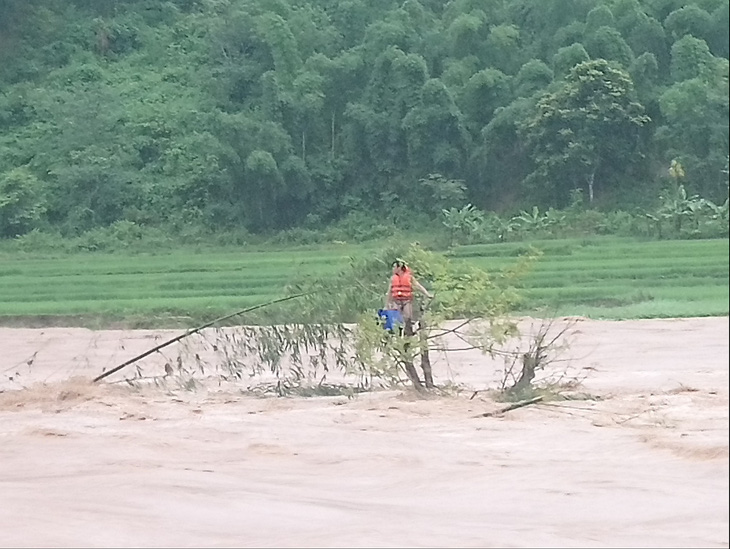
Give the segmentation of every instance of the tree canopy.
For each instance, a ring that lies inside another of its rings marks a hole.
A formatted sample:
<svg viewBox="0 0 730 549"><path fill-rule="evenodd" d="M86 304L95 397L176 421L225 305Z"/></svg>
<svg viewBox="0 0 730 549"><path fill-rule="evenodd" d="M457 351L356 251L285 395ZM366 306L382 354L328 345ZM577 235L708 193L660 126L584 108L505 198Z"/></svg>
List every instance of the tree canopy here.
<svg viewBox="0 0 730 549"><path fill-rule="evenodd" d="M0 237L12 237L38 228L73 235L122 221L151 226L194 224L214 230L242 226L251 231L273 231L313 222L329 223L358 210L375 216L401 212L431 216L468 202L484 210L561 206L573 190L584 189L596 207L655 197L673 159L685 166L688 191L722 203L727 194L728 122L728 0L663 1L649 0L462 0L446 3L427 0L1 0L0 5Z"/></svg>

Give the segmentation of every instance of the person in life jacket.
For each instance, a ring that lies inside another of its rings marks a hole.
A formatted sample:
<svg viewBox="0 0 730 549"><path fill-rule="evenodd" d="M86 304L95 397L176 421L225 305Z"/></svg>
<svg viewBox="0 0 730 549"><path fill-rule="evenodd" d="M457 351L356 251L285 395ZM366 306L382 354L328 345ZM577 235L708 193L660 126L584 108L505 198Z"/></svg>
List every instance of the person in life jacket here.
<svg viewBox="0 0 730 549"><path fill-rule="evenodd" d="M411 270L402 259L396 259L392 265L393 269L386 296L385 309L394 309L400 311L408 333L411 332L413 318L413 292L414 288L430 299L433 297L414 277Z"/></svg>

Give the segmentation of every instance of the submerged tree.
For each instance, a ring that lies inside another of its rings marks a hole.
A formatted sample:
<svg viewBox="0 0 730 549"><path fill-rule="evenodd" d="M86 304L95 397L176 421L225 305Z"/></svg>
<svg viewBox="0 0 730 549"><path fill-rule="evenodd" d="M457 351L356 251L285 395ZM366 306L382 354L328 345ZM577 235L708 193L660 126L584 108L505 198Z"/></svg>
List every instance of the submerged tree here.
<svg viewBox="0 0 730 549"><path fill-rule="evenodd" d="M458 262L412 244L391 246L368 258L352 258L350 264L334 276L303 282L291 288L291 295L299 297L263 311L258 317L247 316L247 326L221 327L204 339L213 356L206 361L201 358L206 353L192 352L177 362L180 372L217 371L222 381L235 381L247 378L268 378L267 385L277 394L326 394L335 379L341 380L339 391L359 392L377 387L393 387L406 379L419 393L435 387L431 370L431 353L450 353L458 350L477 349L490 356L511 356L508 343L519 335L517 320L509 314L520 300L515 286L539 252L529 253L508 268L497 273L490 273L469 264ZM431 304L422 304L416 332L385 330L375 311L383 307L390 265L395 257L403 258L435 297ZM459 349L448 346L448 341L459 341ZM343 381L354 378L358 383L349 385Z"/></svg>

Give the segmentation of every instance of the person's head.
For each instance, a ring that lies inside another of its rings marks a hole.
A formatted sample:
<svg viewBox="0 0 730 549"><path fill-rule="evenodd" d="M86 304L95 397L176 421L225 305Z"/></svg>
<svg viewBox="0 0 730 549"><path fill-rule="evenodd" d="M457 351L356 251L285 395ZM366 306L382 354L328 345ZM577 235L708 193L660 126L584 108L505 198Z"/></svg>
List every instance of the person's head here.
<svg viewBox="0 0 730 549"><path fill-rule="evenodd" d="M392 264L392 268L394 273L404 272L407 268L407 264L404 260L400 258L396 258L393 262Z"/></svg>

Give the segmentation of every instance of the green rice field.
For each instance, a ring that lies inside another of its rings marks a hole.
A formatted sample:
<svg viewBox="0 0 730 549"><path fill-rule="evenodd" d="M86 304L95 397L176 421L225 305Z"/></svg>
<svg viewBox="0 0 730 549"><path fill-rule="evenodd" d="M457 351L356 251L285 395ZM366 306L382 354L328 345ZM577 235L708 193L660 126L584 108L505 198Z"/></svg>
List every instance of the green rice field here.
<svg viewBox="0 0 730 549"><path fill-rule="evenodd" d="M645 241L597 238L577 241L549 241L532 243L544 253L524 282L525 314L533 314L536 310L601 319L657 318L728 315L729 261L728 240ZM453 253L487 269L493 269L509 263L509 247L519 251L519 245L502 247L496 246L477 246L463 247Z"/></svg>
<svg viewBox="0 0 730 549"><path fill-rule="evenodd" d="M0 323L7 325L43 325L66 324L105 326L119 322L133 326L168 325L175 322L190 325L284 296L286 285L302 277L328 275L347 265L348 256L372 253L374 244L360 246L342 245L257 251L243 249L202 252L177 251L156 255L136 255L85 253L46 258L7 253L0 255ZM451 260L471 263L492 272L512 264L531 244L543 253L520 286L524 299L518 314L543 314L578 315L591 318L616 319L728 315L729 240L646 241L598 237L578 240L560 240L463 246L444 252ZM384 288L389 273L383 272Z"/></svg>

